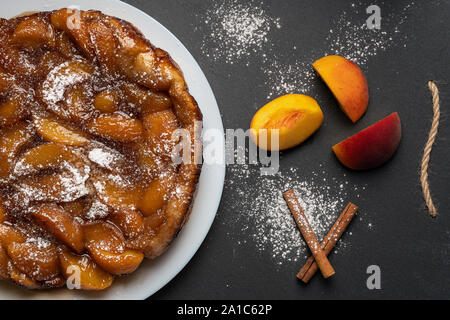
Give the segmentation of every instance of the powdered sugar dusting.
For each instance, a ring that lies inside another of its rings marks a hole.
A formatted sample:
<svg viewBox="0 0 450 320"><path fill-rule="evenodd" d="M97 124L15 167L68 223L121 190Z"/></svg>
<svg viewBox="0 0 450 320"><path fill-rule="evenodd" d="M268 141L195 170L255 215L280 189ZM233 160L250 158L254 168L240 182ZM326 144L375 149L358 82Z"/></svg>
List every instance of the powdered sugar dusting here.
<svg viewBox="0 0 450 320"><path fill-rule="evenodd" d="M242 227L240 230L259 251L269 253L276 264L280 265L289 262L296 262L305 258L309 255L309 251L291 214L283 197L282 193L290 189L294 189L307 218L318 238L322 240L347 204L351 200L356 202L360 192L365 191L365 186L351 186L344 176L341 180L334 178L328 178L324 170L313 174L313 178L309 180L304 180L301 169L293 168L285 170L274 176L259 176L259 167L236 165L229 168L230 176L226 184L225 189L237 195L234 202L227 204L238 213L233 219L237 219ZM343 249L350 245L347 234L338 244L338 248ZM248 183L248 179L257 179L252 183ZM235 236L240 239L240 234ZM349 199L351 193L353 198Z"/></svg>
<svg viewBox="0 0 450 320"><path fill-rule="evenodd" d="M248 59L252 54L259 53L265 46L270 45L269 35L272 30L281 28L280 19L271 17L267 14L260 4L253 3L249 4L241 4L234 0L218 3L214 3L212 7L206 14L204 21L207 31L207 37L202 44L202 49L205 55L215 60L223 60L228 63L232 64L239 59Z"/></svg>
<svg viewBox="0 0 450 320"><path fill-rule="evenodd" d="M366 23L368 16L366 12L367 3L353 3L333 21L324 42L324 49L312 48L301 51L297 48L300 44L292 43L292 52L281 52L276 49L276 42L285 27L280 18L271 16L260 2L252 1L241 3L234 1L220 1L213 4L212 9L208 10L201 19L204 25L199 27L204 34L204 38L201 46L203 54L214 62L223 61L229 64L241 63L246 65L257 64L261 70L265 87L267 87L267 99L274 98L280 95L291 93L307 93L311 91L314 79L317 77L312 67L312 63L323 56L333 54L340 55L350 59L364 68L371 58L395 45L407 47L407 36L402 31L402 27L407 21L410 9L417 4L413 1L400 9L392 8L388 13L382 12L382 29L369 30ZM289 55L295 55L297 60L293 62L286 62Z"/></svg>

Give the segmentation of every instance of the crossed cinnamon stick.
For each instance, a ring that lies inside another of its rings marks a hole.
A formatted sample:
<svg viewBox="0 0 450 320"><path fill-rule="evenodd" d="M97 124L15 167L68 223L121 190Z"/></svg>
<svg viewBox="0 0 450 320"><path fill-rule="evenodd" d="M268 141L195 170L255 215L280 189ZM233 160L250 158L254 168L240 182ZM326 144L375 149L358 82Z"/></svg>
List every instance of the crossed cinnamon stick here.
<svg viewBox="0 0 450 320"><path fill-rule="evenodd" d="M326 279L335 273L333 268L326 257L333 249L356 214L358 207L350 202L345 208L328 233L320 244L319 243L307 219L293 190L289 190L283 194L283 195L306 242L312 253L312 255L307 261L297 275L297 278L307 284L319 268Z"/></svg>

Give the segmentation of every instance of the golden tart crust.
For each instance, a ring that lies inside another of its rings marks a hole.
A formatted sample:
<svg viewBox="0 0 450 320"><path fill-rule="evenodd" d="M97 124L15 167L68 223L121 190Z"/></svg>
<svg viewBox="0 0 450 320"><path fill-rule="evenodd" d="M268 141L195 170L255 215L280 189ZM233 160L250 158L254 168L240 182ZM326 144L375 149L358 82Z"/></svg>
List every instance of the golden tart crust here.
<svg viewBox="0 0 450 320"><path fill-rule="evenodd" d="M182 227L189 215L201 168L200 123L202 116L195 100L189 93L181 70L164 50L155 47L130 23L97 11L78 11L62 9L50 12L41 12L8 20L0 19L0 162L0 279L10 279L28 288L47 288L63 286L76 269L80 272L79 283L81 289L102 290L111 285L115 276L131 273L137 269L144 257L155 258L165 251ZM177 128L190 132L191 162L173 163L171 156L175 143L170 137Z"/></svg>

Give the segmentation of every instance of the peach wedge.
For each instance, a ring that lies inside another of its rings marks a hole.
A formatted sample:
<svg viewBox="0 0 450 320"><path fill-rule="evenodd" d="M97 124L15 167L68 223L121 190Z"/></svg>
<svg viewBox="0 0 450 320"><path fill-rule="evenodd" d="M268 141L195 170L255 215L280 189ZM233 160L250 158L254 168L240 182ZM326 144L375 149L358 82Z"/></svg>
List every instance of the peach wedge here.
<svg viewBox="0 0 450 320"><path fill-rule="evenodd" d="M347 167L356 170L362 170L371 169L380 166L389 160L398 148L401 138L401 123L398 114L395 112L367 128L341 142L333 146L333 150L340 162Z"/></svg>
<svg viewBox="0 0 450 320"><path fill-rule="evenodd" d="M367 82L365 77L358 65L347 59L340 56L331 55L322 58L313 63L314 68L332 92L339 104L342 110L354 123L358 121L366 111L369 100L369 92Z"/></svg>
<svg viewBox="0 0 450 320"><path fill-rule="evenodd" d="M250 135L252 139L259 148L267 150L282 150L290 148L300 144L313 134L321 125L323 121L323 113L316 101L312 98L308 96L299 94L289 94L278 98L270 102L261 108L253 117L250 127L251 128ZM278 149L273 143L272 139L273 130L278 130L279 138L279 142Z"/></svg>

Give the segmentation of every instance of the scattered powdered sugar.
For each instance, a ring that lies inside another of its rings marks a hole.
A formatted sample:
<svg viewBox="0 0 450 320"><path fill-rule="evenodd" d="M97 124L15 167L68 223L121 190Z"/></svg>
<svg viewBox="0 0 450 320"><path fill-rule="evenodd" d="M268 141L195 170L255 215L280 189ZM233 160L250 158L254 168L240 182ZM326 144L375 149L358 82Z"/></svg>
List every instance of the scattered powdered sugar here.
<svg viewBox="0 0 450 320"><path fill-rule="evenodd" d="M368 29L366 21L367 16L366 11L367 4L352 4L350 12L344 11L336 21L334 21L326 40L329 45L329 50L326 54L335 54L343 56L351 60L361 66L365 66L368 62L370 57L376 56L380 52L385 51L394 44L401 44L406 47L407 34L401 32L400 28L406 21L411 7L415 5L413 1L405 6L398 12L392 12L388 15L382 17L380 29ZM354 23L354 15L360 18L359 23Z"/></svg>
<svg viewBox="0 0 450 320"><path fill-rule="evenodd" d="M116 157L116 152L113 152L104 148L95 148L89 152L88 155L89 160L104 168L111 169L109 170L113 169L111 165L112 165L117 156Z"/></svg>
<svg viewBox="0 0 450 320"><path fill-rule="evenodd" d="M359 197L359 193L365 190L365 186L352 186L345 179L327 178L325 170L311 175L314 177L310 180L305 180L300 169L293 168L282 171L274 176L259 176L260 170L255 166L235 165L229 167L229 176L224 189L236 195L233 202L227 203L238 214L232 218L237 220L241 227L239 234L234 235L240 244L246 243L249 238L259 251L269 253L277 265L287 262L295 262L308 256L309 251L281 193L290 189L294 189L309 222L320 241L322 240L350 200ZM336 248L343 249L350 245L347 234L338 244ZM249 179L252 179L252 183L248 183ZM242 241L242 234L246 235Z"/></svg>
<svg viewBox="0 0 450 320"><path fill-rule="evenodd" d="M70 87L87 79L90 75L89 73L79 70L76 72L74 72L74 68L70 66L75 62L71 61L69 61L61 64L50 71L42 85L42 100L46 103L48 108L53 111L59 113L65 113L57 103L63 101L65 94L66 90ZM76 62L81 63L81 61L76 61Z"/></svg>
<svg viewBox="0 0 450 320"><path fill-rule="evenodd" d="M89 178L90 172L90 167L86 165L76 167L70 163L64 162L61 167L63 171L53 179L54 184L52 184L50 188L43 188L41 184L32 182L34 181L21 182L16 185L17 193L13 196L17 198L15 202L25 206L27 206L29 202L36 201L48 201L69 202L80 198L89 194L90 191L86 183Z"/></svg>
<svg viewBox="0 0 450 320"><path fill-rule="evenodd" d="M95 200L90 207L90 208L86 214L86 218L90 220L94 220L106 218L109 214L110 212L109 207L102 202L98 200Z"/></svg>
<svg viewBox="0 0 450 320"><path fill-rule="evenodd" d="M301 62L299 61L294 64L284 64L277 60L273 60L269 65L269 67L264 69L264 73L266 80L266 84L272 84L266 99L270 99L283 94L294 93L306 93L310 90L312 82L316 76L311 66L311 62Z"/></svg>
<svg viewBox="0 0 450 320"><path fill-rule="evenodd" d="M228 63L233 64L235 60L249 57L254 54L259 53L265 46L270 45L269 36L271 30L281 28L280 19L270 17L260 5L254 3L250 3L241 4L234 0L217 3L213 3L211 8L207 11L206 16L203 21L206 27L206 37L201 47L205 55L216 61L223 60Z"/></svg>
<svg viewBox="0 0 450 320"><path fill-rule="evenodd" d="M402 27L406 22L411 8L416 5L414 1L400 8L388 8L389 12L382 11L382 22L381 29L368 29L366 19L370 16L366 13L367 3L360 2L353 3L335 19L331 23L331 27L325 39L324 49L312 48L301 51L297 49L298 43L292 43L292 52L280 52L276 47L276 42L285 27L279 17L272 17L264 8L263 3L254 1L244 2L219 0L199 19L205 23L198 28L205 34L201 47L203 54L214 62L223 61L229 64L242 63L247 66L254 64L259 66L263 74L268 99L290 93L307 93L312 89L313 80L316 76L312 66L313 62L323 56L333 54L340 55L350 59L364 68L368 62L369 58L389 49L392 45L406 46L407 35L403 32ZM297 55L297 61L286 63L288 55Z"/></svg>

